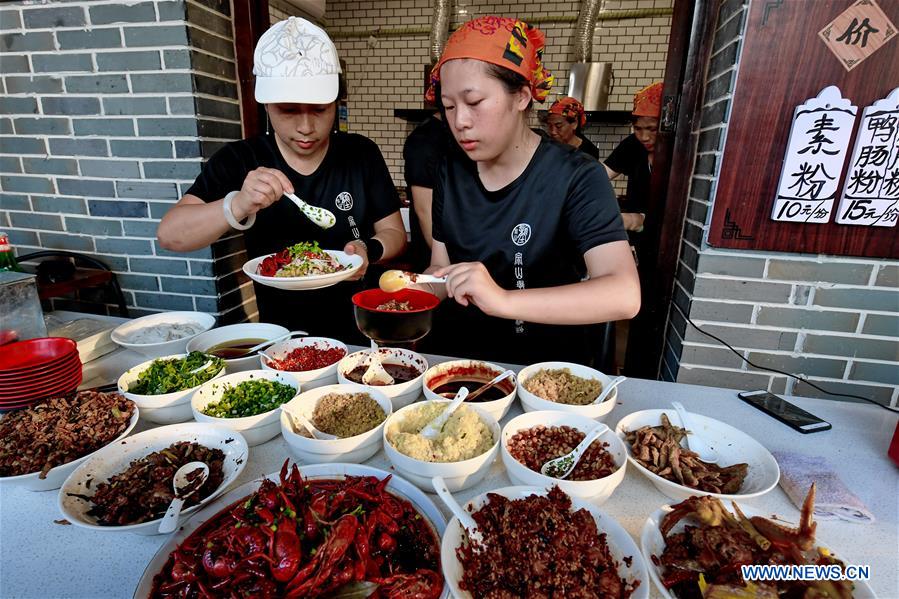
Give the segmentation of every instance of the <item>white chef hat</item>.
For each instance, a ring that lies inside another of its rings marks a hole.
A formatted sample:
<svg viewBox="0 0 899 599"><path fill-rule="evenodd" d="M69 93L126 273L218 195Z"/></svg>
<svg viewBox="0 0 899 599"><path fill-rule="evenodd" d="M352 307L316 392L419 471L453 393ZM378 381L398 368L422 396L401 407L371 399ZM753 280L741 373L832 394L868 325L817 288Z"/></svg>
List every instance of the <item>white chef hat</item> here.
<svg viewBox="0 0 899 599"><path fill-rule="evenodd" d="M340 64L336 48L324 30L304 19L293 16L275 24L261 36L254 53L255 97L258 103L290 103L327 104L337 99L339 87Z"/></svg>

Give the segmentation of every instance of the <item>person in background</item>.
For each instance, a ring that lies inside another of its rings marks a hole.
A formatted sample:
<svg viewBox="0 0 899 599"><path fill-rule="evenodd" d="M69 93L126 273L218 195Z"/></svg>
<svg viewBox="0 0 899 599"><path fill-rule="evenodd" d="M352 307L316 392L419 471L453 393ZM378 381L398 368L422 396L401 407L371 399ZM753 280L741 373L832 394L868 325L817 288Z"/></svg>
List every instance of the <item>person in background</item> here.
<svg viewBox="0 0 899 599"><path fill-rule="evenodd" d="M167 249L186 253L206 246L235 230L243 231L249 258L275 253L296 243L318 241L321 247L359 255L364 259L363 270L370 264L397 256L405 249L406 239L399 208L399 199L386 164L376 143L360 135L335 132L336 103L342 84L337 49L323 30L302 18L291 17L272 26L260 39L254 53L255 99L265 105L272 132L227 144L211 157L192 186L162 220L157 231L161 246ZM349 341L363 341L354 323L351 295L364 287L360 280L313 291L284 291L256 284L255 288L260 320ZM311 205L330 210L338 218L335 226L325 230L312 223L290 200L282 196L291 191Z"/></svg>
<svg viewBox="0 0 899 599"><path fill-rule="evenodd" d="M432 221L431 214L433 189L435 185L438 165L448 152L458 149L439 110L414 129L405 141L403 149L404 165L404 173L410 206L410 219L411 241L408 254L414 272L423 272L430 264L432 240Z"/></svg>
<svg viewBox="0 0 899 599"><path fill-rule="evenodd" d="M649 199L654 148L657 138L661 107L663 82L659 81L645 87L635 94L632 115L632 127L633 133L620 142L604 163L609 178L613 180L622 175L627 175L627 204L622 215L627 230L640 232L643 227Z"/></svg>
<svg viewBox="0 0 899 599"><path fill-rule="evenodd" d="M570 97L564 97L555 101L551 106L545 119L548 134L555 140L572 146L597 160L599 159L599 150L590 140L583 136L582 129L586 123L586 116L583 105L577 99Z"/></svg>
<svg viewBox="0 0 899 599"><path fill-rule="evenodd" d="M640 306L639 282L612 188L600 163L529 129L528 116L534 100L543 101L552 85L552 76L543 66L544 35L523 21L489 15L468 22L453 33L432 73L427 98L441 97L449 127L465 156L449 154L441 166L433 196L433 246L430 273L447 278L445 285L429 286L432 291L453 301L445 301L432 334L439 332L441 353L525 364L552 359L588 363L592 355L586 324L634 317Z"/></svg>

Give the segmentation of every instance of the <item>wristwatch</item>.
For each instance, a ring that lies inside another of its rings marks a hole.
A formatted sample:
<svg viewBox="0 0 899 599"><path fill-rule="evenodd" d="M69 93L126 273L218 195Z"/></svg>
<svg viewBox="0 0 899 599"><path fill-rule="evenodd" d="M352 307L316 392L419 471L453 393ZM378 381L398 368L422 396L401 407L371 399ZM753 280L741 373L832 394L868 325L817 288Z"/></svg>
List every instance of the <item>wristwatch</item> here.
<svg viewBox="0 0 899 599"><path fill-rule="evenodd" d="M223 211L226 220L231 227L238 230L246 230L252 227L256 219L256 215L252 214L247 218L245 224L241 224L235 217L231 209L231 204L233 199L240 191L232 191L225 195L223 205Z"/></svg>

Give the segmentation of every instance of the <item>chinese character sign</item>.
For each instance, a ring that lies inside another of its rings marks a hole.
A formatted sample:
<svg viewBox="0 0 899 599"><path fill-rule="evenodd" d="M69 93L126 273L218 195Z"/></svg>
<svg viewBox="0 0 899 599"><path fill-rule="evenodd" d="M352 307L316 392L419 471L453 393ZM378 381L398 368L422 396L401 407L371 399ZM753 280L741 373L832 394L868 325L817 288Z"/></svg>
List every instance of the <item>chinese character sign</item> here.
<svg viewBox="0 0 899 599"><path fill-rule="evenodd" d="M859 0L838 16L819 32L819 36L848 72L879 49L897 34L896 28L874 0Z"/></svg>
<svg viewBox="0 0 899 599"><path fill-rule="evenodd" d="M899 216L899 88L895 88L887 97L865 108L862 117L844 185L843 191L836 218L837 223L844 224L895 227Z"/></svg>
<svg viewBox="0 0 899 599"><path fill-rule="evenodd" d="M847 155L851 135L858 108L852 105L850 100L843 98L837 86L829 86L820 92L816 98L809 99L795 110L785 158L772 213L772 220L811 223L825 223L829 221L838 188L839 179Z"/></svg>

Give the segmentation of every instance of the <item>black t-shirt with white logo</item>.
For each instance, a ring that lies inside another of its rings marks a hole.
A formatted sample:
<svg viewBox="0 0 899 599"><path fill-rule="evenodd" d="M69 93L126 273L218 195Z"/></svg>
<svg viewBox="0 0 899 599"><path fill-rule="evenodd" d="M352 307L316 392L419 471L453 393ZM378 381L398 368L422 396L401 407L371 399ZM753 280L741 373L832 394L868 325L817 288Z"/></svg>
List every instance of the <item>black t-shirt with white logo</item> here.
<svg viewBox="0 0 899 599"><path fill-rule="evenodd" d="M283 158L272 135L263 135L227 144L213 155L187 193L209 202L219 200L229 192L240 190L248 173L260 167L275 168L284 173L294 186L296 195L311 205L326 208L336 215L336 226L326 230L314 225L287 197L258 212L255 225L244 233L249 258L269 254L301 241L317 241L325 249L342 250L346 243L354 239L367 239L373 235L375 222L399 210L399 199L386 164L377 145L366 137L356 134L332 133L327 154L314 174L306 176L295 172ZM284 291L255 284L261 320L336 337L345 341L361 340L355 326L350 298L353 292L365 288L362 282L346 282L326 289L313 291Z"/></svg>
<svg viewBox="0 0 899 599"><path fill-rule="evenodd" d="M586 271L583 254L594 247L627 238L611 185L601 165L573 147L557 143L544 136L531 161L522 174L505 188L495 191L486 191L480 180L475 163L464 157L449 156L442 167L433 205L434 239L445 243L451 263L482 262L500 287L511 290L551 287L579 282ZM434 349L453 354L520 363L554 359L567 359L586 362L589 355L588 327L537 324L489 317L474 307L463 308L451 300L442 307L440 321L444 328Z"/></svg>

